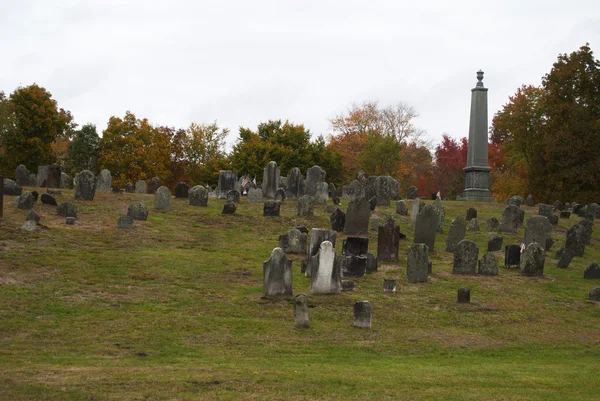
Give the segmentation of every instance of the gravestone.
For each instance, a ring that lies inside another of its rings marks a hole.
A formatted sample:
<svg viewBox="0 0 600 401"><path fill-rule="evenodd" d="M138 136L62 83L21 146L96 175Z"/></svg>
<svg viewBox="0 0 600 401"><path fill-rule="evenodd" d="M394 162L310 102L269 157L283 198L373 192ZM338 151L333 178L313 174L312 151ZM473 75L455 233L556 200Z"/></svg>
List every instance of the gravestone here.
<svg viewBox="0 0 600 401"><path fill-rule="evenodd" d="M386 292L396 292L396 280L390 279L384 279L383 284L383 291Z"/></svg>
<svg viewBox="0 0 600 401"><path fill-rule="evenodd" d="M344 291L354 291L355 287L355 284L353 280L341 280L341 290Z"/></svg>
<svg viewBox="0 0 600 401"><path fill-rule="evenodd" d="M465 238L466 230L466 219L462 216L458 216L452 221L446 240L446 245L445 252L454 252L455 246L461 241Z"/></svg>
<svg viewBox="0 0 600 401"><path fill-rule="evenodd" d="M376 197L371 197L373 198L369 198L369 205L370 211L374 211L376 207L377 199Z"/></svg>
<svg viewBox="0 0 600 401"><path fill-rule="evenodd" d="M505 248L505 255L504 262L505 268L520 268L521 252L521 247L518 245L507 245Z"/></svg>
<svg viewBox="0 0 600 401"><path fill-rule="evenodd" d="M501 236L494 236L488 239L488 252L500 251L502 249L503 241L503 237Z"/></svg>
<svg viewBox="0 0 600 401"><path fill-rule="evenodd" d="M477 209L471 207L467 209L466 216L466 221L468 222L471 220L475 218L477 218Z"/></svg>
<svg viewBox="0 0 600 401"><path fill-rule="evenodd" d="M541 245L544 249L549 249L549 240L551 240L552 232L552 226L549 221L547 217L540 215L536 216L532 216L528 218L526 227L525 232L524 244L528 245L531 243L535 242Z"/></svg>
<svg viewBox="0 0 600 401"><path fill-rule="evenodd" d="M337 190L335 184L332 182L331 181L328 185L329 197L331 197L332 198L337 196Z"/></svg>
<svg viewBox="0 0 600 401"><path fill-rule="evenodd" d="M562 212L561 210L559 217L562 219L569 219L571 214L571 212L567 210L563 210Z"/></svg>
<svg viewBox="0 0 600 401"><path fill-rule="evenodd" d="M405 201L404 200L400 200L396 202L396 213L403 216L407 216L408 214L408 208Z"/></svg>
<svg viewBox="0 0 600 401"><path fill-rule="evenodd" d="M583 233L583 240L586 245L590 244L592 236L594 223L591 221L587 219L582 219L577 225L581 226L584 228Z"/></svg>
<svg viewBox="0 0 600 401"><path fill-rule="evenodd" d="M241 194L236 190L234 189L228 192L226 196L226 202L231 203L231 202L235 203L239 203Z"/></svg>
<svg viewBox="0 0 600 401"><path fill-rule="evenodd" d="M455 246L454 255L452 274L475 274L477 271L477 266L479 250L475 243L472 241L464 239Z"/></svg>
<svg viewBox="0 0 600 401"><path fill-rule="evenodd" d="M298 216L313 216L314 214L314 198L308 195L304 195L298 199L297 212Z"/></svg>
<svg viewBox="0 0 600 401"><path fill-rule="evenodd" d="M274 200L280 202L281 202L285 201L286 197L286 191L282 188L278 188L275 194Z"/></svg>
<svg viewBox="0 0 600 401"><path fill-rule="evenodd" d="M398 254L400 235L400 228L392 217L386 216L384 220L384 224L378 228L378 245L377 258L381 261L398 261Z"/></svg>
<svg viewBox="0 0 600 401"><path fill-rule="evenodd" d="M412 201L410 219L410 226L415 227L418 214L419 213L421 209L420 200L421 199L417 198Z"/></svg>
<svg viewBox="0 0 600 401"><path fill-rule="evenodd" d="M38 198L39 195L37 191L31 191L32 195L34 198L34 202L37 202Z"/></svg>
<svg viewBox="0 0 600 401"><path fill-rule="evenodd" d="M413 186L409 186L407 190L407 199L412 200L418 199L418 191L417 187Z"/></svg>
<svg viewBox="0 0 600 401"><path fill-rule="evenodd" d="M237 182L237 173L231 171L225 170L220 170L218 186L217 197L221 199L226 199L227 193L231 190L235 189L235 186Z"/></svg>
<svg viewBox="0 0 600 401"><path fill-rule="evenodd" d="M530 193L526 199L526 205L532 207L530 206L534 206L534 201L532 196Z"/></svg>
<svg viewBox="0 0 600 401"><path fill-rule="evenodd" d="M56 206L58 205L55 198L53 196L46 193L42 193L40 199L42 204L54 206Z"/></svg>
<svg viewBox="0 0 600 401"><path fill-rule="evenodd" d="M26 220L21 228L23 230L30 232L35 232L37 229L37 225L34 221L30 220Z"/></svg>
<svg viewBox="0 0 600 401"><path fill-rule="evenodd" d="M77 208L75 204L71 202L66 201L66 202L61 203L57 209L57 215L64 217L71 217L76 218L77 216Z"/></svg>
<svg viewBox="0 0 600 401"><path fill-rule="evenodd" d="M336 240L337 234L335 231L317 228L313 228L311 234L309 243L309 247L307 268L305 273L306 277L311 277L311 264L312 260L319 251L320 247L323 242L328 241L335 247Z"/></svg>
<svg viewBox="0 0 600 401"><path fill-rule="evenodd" d="M600 266L595 262L594 262L584 270L584 279L600 279Z"/></svg>
<svg viewBox="0 0 600 401"><path fill-rule="evenodd" d="M172 196L170 190L165 186L160 186L155 192L154 203L154 207L156 210L167 211L171 211L171 206Z"/></svg>
<svg viewBox="0 0 600 401"><path fill-rule="evenodd" d="M565 247L571 252L573 256L582 257L584 256L585 246L585 227L576 223L574 226L567 230L566 240Z"/></svg>
<svg viewBox="0 0 600 401"><path fill-rule="evenodd" d="M596 287L590 291L589 295L589 299L592 301L600 301L600 287Z"/></svg>
<svg viewBox="0 0 600 401"><path fill-rule="evenodd" d="M354 321L353 326L358 328L365 329L371 329L371 307L369 301L357 301L354 305Z"/></svg>
<svg viewBox="0 0 600 401"><path fill-rule="evenodd" d="M307 250L308 239L308 235L294 228L290 230L286 233L279 236L279 247L287 254L305 254Z"/></svg>
<svg viewBox="0 0 600 401"><path fill-rule="evenodd" d="M487 232L495 232L499 230L500 223L496 217L492 217L488 218L486 225Z"/></svg>
<svg viewBox="0 0 600 401"><path fill-rule="evenodd" d="M521 270L521 275L530 277L543 275L544 267L545 256L544 249L541 245L535 242L533 242L527 245L521 256L520 266Z"/></svg>
<svg viewBox="0 0 600 401"><path fill-rule="evenodd" d="M340 257L341 261L341 267L342 277L362 277L366 274L367 270L367 265L368 261L366 255L343 255Z"/></svg>
<svg viewBox="0 0 600 401"><path fill-rule="evenodd" d="M150 194L155 194L158 189L162 186L162 184L161 180L157 177L152 177L149 182L147 188L147 193Z"/></svg>
<svg viewBox="0 0 600 401"><path fill-rule="evenodd" d="M281 248L274 248L269 259L263 263L263 284L264 296L292 295L292 261L287 259L284 252Z"/></svg>
<svg viewBox="0 0 600 401"><path fill-rule="evenodd" d="M306 295L302 294L299 294L294 297L294 314L295 328L309 328L310 326L308 310L308 299Z"/></svg>
<svg viewBox="0 0 600 401"><path fill-rule="evenodd" d="M288 176L287 183L286 194L289 199L298 199L304 195L304 178L301 173L299 168L294 167Z"/></svg>
<svg viewBox="0 0 600 401"><path fill-rule="evenodd" d="M116 194L120 194L122 193L119 187L115 185L115 186L112 187L112 193Z"/></svg>
<svg viewBox="0 0 600 401"><path fill-rule="evenodd" d="M267 198L275 198L275 193L279 187L280 177L280 171L275 161L270 161L265 169L264 167L262 185L263 196Z"/></svg>
<svg viewBox="0 0 600 401"><path fill-rule="evenodd" d="M40 217L32 208L28 213L26 217L26 221L30 220L35 221L36 224L39 224L40 220Z"/></svg>
<svg viewBox="0 0 600 401"><path fill-rule="evenodd" d="M185 182L180 182L178 183L177 183L174 189L175 193L175 198L189 198L189 194L190 186Z"/></svg>
<svg viewBox="0 0 600 401"><path fill-rule="evenodd" d="M73 180L72 179L69 175L63 172L61 172L60 188L71 189Z"/></svg>
<svg viewBox="0 0 600 401"><path fill-rule="evenodd" d="M139 180L136 182L135 189L135 193L142 194L146 194L147 192L147 184L145 180Z"/></svg>
<svg viewBox="0 0 600 401"><path fill-rule="evenodd" d="M427 282L430 264L429 255L429 248L423 243L411 244L407 251L407 268L406 272L407 276L407 281L412 283L421 282Z"/></svg>
<svg viewBox="0 0 600 401"><path fill-rule="evenodd" d="M538 214L542 216L548 217L552 215L554 213L555 209L556 208L552 205L542 204L538 204Z"/></svg>
<svg viewBox="0 0 600 401"><path fill-rule="evenodd" d="M140 202L134 202L130 204L129 204L128 208L127 215L128 216L135 220L147 220L148 214L148 210L144 203Z"/></svg>
<svg viewBox="0 0 600 401"><path fill-rule="evenodd" d="M434 250L435 240L439 219L437 213L431 204L426 204L423 209L418 213L414 232L414 243L422 243L426 244L432 253Z"/></svg>
<svg viewBox="0 0 600 401"><path fill-rule="evenodd" d="M506 232L511 233L516 232L520 222L519 213L520 209L516 206L512 205L507 205L503 211L500 226L500 232Z"/></svg>
<svg viewBox="0 0 600 401"><path fill-rule="evenodd" d="M386 176L380 176L375 179L374 187L376 192L377 206L390 206L391 197L391 191L388 180Z"/></svg>
<svg viewBox="0 0 600 401"><path fill-rule="evenodd" d="M263 207L263 216L266 217L279 217L280 215L280 207L281 203L278 201L272 200L268 200L264 202Z"/></svg>
<svg viewBox="0 0 600 401"><path fill-rule="evenodd" d="M34 173L30 173L29 180L29 186L35 187L37 184L37 175Z"/></svg>
<svg viewBox="0 0 600 401"><path fill-rule="evenodd" d="M568 268L569 265L573 258L573 256L572 252L564 247L560 248L564 251L560 252L560 249L557 253L557 256L560 253L559 259L557 263L557 267L560 268Z"/></svg>
<svg viewBox="0 0 600 401"><path fill-rule="evenodd" d="M558 200L556 200L553 204L553 205L555 209L556 210L560 210L560 208L561 202Z"/></svg>
<svg viewBox="0 0 600 401"><path fill-rule="evenodd" d="M42 188L47 186L48 170L48 166L38 166L38 171L36 177L37 183L36 181L36 186Z"/></svg>
<svg viewBox="0 0 600 401"><path fill-rule="evenodd" d="M364 187L357 179L348 184L342 187L342 194L343 198L350 201L354 200L358 198L365 198Z"/></svg>
<svg viewBox="0 0 600 401"><path fill-rule="evenodd" d="M97 179L96 190L100 192L108 192L111 190L112 184L112 176L109 170L105 169L103 169L98 175L96 178Z"/></svg>
<svg viewBox="0 0 600 401"><path fill-rule="evenodd" d="M199 206L206 207L208 202L208 189L207 189L200 185L195 185L197 186L192 187L188 192L189 205L194 206Z"/></svg>
<svg viewBox="0 0 600 401"><path fill-rule="evenodd" d="M318 253L314 257L314 262L311 262L311 284L310 291L314 294L335 294L341 292L341 268L339 260L336 256L334 250L334 245L329 241L323 241L320 245ZM312 243L312 235L311 240Z"/></svg>
<svg viewBox="0 0 600 401"><path fill-rule="evenodd" d="M359 198L349 202L348 208L346 214L346 220L344 229L344 233L348 235L366 234L368 233L369 221L371 213L369 202L363 198Z"/></svg>
<svg viewBox="0 0 600 401"><path fill-rule="evenodd" d="M222 213L223 214L234 214L237 208L235 204L236 203L230 202L227 203L226 202L223 208Z"/></svg>
<svg viewBox="0 0 600 401"><path fill-rule="evenodd" d="M132 183L131 182L127 182L125 186L125 192L128 193L134 193L135 191L135 189Z"/></svg>
<svg viewBox="0 0 600 401"><path fill-rule="evenodd" d="M498 264L496 256L492 252L487 252L478 263L478 274L486 276L498 276Z"/></svg>
<svg viewBox="0 0 600 401"><path fill-rule="evenodd" d="M518 195L515 195L511 197L504 203L507 205L514 205L518 207L520 207L524 202L523 198L522 197Z"/></svg>
<svg viewBox="0 0 600 401"><path fill-rule="evenodd" d="M91 201L94 199L96 188L96 178L92 172L88 170L84 170L76 175L75 180L75 193L74 198L77 200L84 200Z"/></svg>
<svg viewBox="0 0 600 401"><path fill-rule="evenodd" d="M307 174L304 183L305 187L304 188L304 192L305 194L313 197L317 195L318 190L320 186L318 184L325 182L326 173L320 166L316 165L307 170Z"/></svg>
<svg viewBox="0 0 600 401"><path fill-rule="evenodd" d="M29 210L33 208L35 201L33 196L31 192L27 191L25 191L19 196L17 204L17 208L23 210Z"/></svg>
<svg viewBox="0 0 600 401"><path fill-rule="evenodd" d="M437 228L437 232L443 234L444 232L444 228L445 210L441 199L436 197L435 201L433 202L433 206L436 211L438 214L439 219Z"/></svg>
<svg viewBox="0 0 600 401"><path fill-rule="evenodd" d="M354 255L358 256L367 254L368 250L369 237L354 237L350 236L343 240L342 247L342 255Z"/></svg>
<svg viewBox="0 0 600 401"><path fill-rule="evenodd" d="M27 166L21 164L16 168L15 173L15 181L18 185L23 186L29 186L30 184L29 178L30 174L29 170L25 167Z"/></svg>
<svg viewBox="0 0 600 401"><path fill-rule="evenodd" d="M474 218L469 221L468 228L467 226L468 231L476 231L476 232L480 231L480 225L477 218Z"/></svg>
<svg viewBox="0 0 600 401"><path fill-rule="evenodd" d="M345 227L346 219L346 215L343 211L338 208L336 208L334 212L330 214L331 229L337 232L343 232Z"/></svg>
<svg viewBox="0 0 600 401"><path fill-rule="evenodd" d="M328 184L324 182L321 182L316 184L316 192L314 196L315 202L315 203L320 204L326 204L329 198L328 197Z"/></svg>
<svg viewBox="0 0 600 401"><path fill-rule="evenodd" d="M130 216L120 216L118 219L117 224L117 228L122 229L132 229L133 227L133 218Z"/></svg>
<svg viewBox="0 0 600 401"><path fill-rule="evenodd" d="M306 226L296 226L298 227L294 227L298 230L303 233L309 234L308 233L308 228L307 230Z"/></svg>
<svg viewBox="0 0 600 401"><path fill-rule="evenodd" d="M264 199L263 192L261 188L250 188L248 191L248 202L251 203L263 203Z"/></svg>
<svg viewBox="0 0 600 401"><path fill-rule="evenodd" d="M470 289L465 287L466 288L460 288L457 292L457 302L460 304L470 304Z"/></svg>
<svg viewBox="0 0 600 401"><path fill-rule="evenodd" d="M3 193L4 195L17 196L21 195L23 191L22 187L12 180L4 178L3 181Z"/></svg>

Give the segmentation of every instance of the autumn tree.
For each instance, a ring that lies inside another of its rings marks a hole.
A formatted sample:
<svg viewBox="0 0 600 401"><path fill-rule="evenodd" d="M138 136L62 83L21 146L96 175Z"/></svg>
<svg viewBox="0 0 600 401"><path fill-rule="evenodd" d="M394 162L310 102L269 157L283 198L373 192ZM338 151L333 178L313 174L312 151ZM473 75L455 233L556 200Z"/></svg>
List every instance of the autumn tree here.
<svg viewBox="0 0 600 401"><path fill-rule="evenodd" d="M443 134L441 143L436 146L435 151L435 164L434 173L436 189L434 190L439 190L444 198L454 199L464 191L465 177L464 169L466 165L467 160L468 142L466 137L461 138L459 142L446 134Z"/></svg>
<svg viewBox="0 0 600 401"><path fill-rule="evenodd" d="M225 140L229 132L228 128L220 128L216 121L210 124L202 124L192 123L185 132L185 138L183 142L184 157L186 161L186 172L192 184L208 185L217 185L220 170L228 167L227 156L225 152Z"/></svg>
<svg viewBox="0 0 600 401"><path fill-rule="evenodd" d="M68 145L65 166L66 171L73 175L83 170L89 170L98 174L98 160L100 153L99 143L100 141L95 125L88 123L83 126L80 130L75 131L72 139Z"/></svg>

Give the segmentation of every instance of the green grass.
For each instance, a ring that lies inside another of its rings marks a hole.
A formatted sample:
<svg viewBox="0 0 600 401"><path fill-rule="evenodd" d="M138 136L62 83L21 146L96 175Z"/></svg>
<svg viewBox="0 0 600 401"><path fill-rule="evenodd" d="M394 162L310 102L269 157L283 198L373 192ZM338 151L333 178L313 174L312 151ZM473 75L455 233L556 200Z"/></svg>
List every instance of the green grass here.
<svg viewBox="0 0 600 401"><path fill-rule="evenodd" d="M327 296L310 296L309 281L300 272L301 255L293 255L293 292L309 295L311 329L294 330L291 298L262 299L262 262L268 259L279 235L298 225L329 228L329 215L318 206L314 217L297 217L295 201L284 202L280 218L262 218L262 205L250 204L243 198L235 215L220 215L224 201L211 199L207 208L189 206L185 200L174 200L171 213L153 211L152 195L97 193L94 202L77 201L79 217L75 226L67 226L51 207L35 205L45 227L34 234L19 230L27 213L8 205L10 198L5 196L5 215L0 226L0 400L357 400L590 400L598 398L597 362L600 355L600 305L586 299L591 288L600 284L583 279L583 271L593 260L600 260L600 238L596 232L583 258L575 258L568 269L558 269L552 255L564 242L566 230L579 219L561 220L552 234L556 242L547 254L544 278L526 278L502 267L498 277L458 276L451 274L452 255L444 252L445 234L437 235L431 279L425 285L406 282L406 250L414 237L407 218L394 214L394 207L376 209L375 216L393 215L409 238L402 242L399 263L380 263L380 271L356 280L357 291ZM135 222L133 230L116 230L116 221L130 202L141 200L151 209L148 221ZM482 231L466 233L479 246L481 258L487 247L486 219L491 216L501 217L502 205L477 204ZM352 304L365 298L372 302L372 331L352 328ZM466 214L467 203L446 201L446 233L453 217ZM456 289L465 286L472 288L472 305L457 305ZM393 295L382 291L383 278L396 278L398 290ZM517 233L504 235L504 244L519 243L524 236L522 227ZM376 254L377 235L371 230L369 250ZM73 191L63 190L62 200L73 199ZM336 252L340 252L344 234L338 233ZM503 267L503 252L495 252ZM524 207L528 215L538 211Z"/></svg>

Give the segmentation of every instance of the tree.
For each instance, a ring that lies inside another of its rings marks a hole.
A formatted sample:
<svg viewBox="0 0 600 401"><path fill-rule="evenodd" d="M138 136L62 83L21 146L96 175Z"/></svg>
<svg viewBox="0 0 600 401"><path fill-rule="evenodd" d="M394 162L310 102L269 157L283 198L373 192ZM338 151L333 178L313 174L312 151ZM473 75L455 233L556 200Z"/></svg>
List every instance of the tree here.
<svg viewBox="0 0 600 401"><path fill-rule="evenodd" d="M99 143L100 139L94 124L88 123L83 126L80 130L75 131L74 135L71 141L68 145L65 166L66 171L73 175L83 170L89 170L98 174L98 160L100 153Z"/></svg>
<svg viewBox="0 0 600 401"><path fill-rule="evenodd" d="M216 121L211 124L200 124L192 123L186 131L186 136L184 142L184 155L186 162L186 172L192 183L204 185L215 185L218 183L219 171L227 167L227 162L225 150L225 140L229 132L228 128L220 128Z"/></svg>
<svg viewBox="0 0 600 401"><path fill-rule="evenodd" d="M13 172L15 167L20 164L24 164L29 168L35 171L39 165L49 164L56 161L56 155L52 147L54 142L60 140L67 142L75 126L71 113L63 109L58 109L57 103L46 89L34 84L29 86L17 88L10 96L5 104L6 99L2 100L3 105L8 111L8 116L4 117L5 121L2 134L2 144L4 152L3 167L9 169ZM6 125L6 119L10 119L10 124Z"/></svg>
<svg viewBox="0 0 600 401"><path fill-rule="evenodd" d="M465 177L464 168L467 162L468 142L466 137L461 138L459 142L445 134L442 135L442 142L435 148L435 179L436 189L439 190L444 198L454 199L463 192L464 188Z"/></svg>

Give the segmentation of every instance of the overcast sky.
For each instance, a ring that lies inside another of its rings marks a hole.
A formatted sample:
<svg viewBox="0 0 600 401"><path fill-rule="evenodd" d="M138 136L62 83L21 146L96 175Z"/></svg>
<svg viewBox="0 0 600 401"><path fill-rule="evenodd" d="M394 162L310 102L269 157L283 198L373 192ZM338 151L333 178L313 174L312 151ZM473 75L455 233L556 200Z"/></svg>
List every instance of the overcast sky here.
<svg viewBox="0 0 600 401"><path fill-rule="evenodd" d="M214 122L231 129L229 144L236 140L239 126L255 128L260 121L283 118L305 126L315 135L330 133L329 119L348 108L353 102L376 101L385 106L402 101L414 106L420 114L415 124L426 130L431 140L438 143L443 132L457 138L468 135L471 88L475 86L477 69L485 72L484 85L489 88L489 121L522 83L538 85L560 53L571 53L587 42L600 58L600 0L409 1L393 0L354 1L270 0L203 1L161 0L68 1L1 0L0 10L1 58L0 89L7 93L35 82L50 91L60 106L71 111L79 125L92 121L101 133L111 115L123 116L127 110L156 124L187 128L190 122Z"/></svg>

